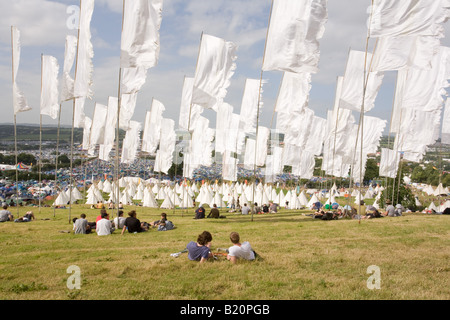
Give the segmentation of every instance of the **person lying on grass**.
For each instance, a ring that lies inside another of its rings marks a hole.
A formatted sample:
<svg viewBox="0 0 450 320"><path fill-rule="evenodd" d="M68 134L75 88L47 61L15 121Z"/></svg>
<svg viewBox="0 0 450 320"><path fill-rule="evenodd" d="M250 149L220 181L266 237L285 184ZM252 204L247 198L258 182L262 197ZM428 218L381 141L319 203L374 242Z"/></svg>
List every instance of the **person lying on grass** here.
<svg viewBox="0 0 450 320"><path fill-rule="evenodd" d="M210 249L211 247L212 237L211 232L205 231L199 235L196 242L192 241L187 244L186 248L188 251L188 259L192 261L198 261L202 263L214 257Z"/></svg>
<svg viewBox="0 0 450 320"><path fill-rule="evenodd" d="M255 259L255 253L252 248L249 242L245 241L247 242L240 243L240 237L239 233L233 231L230 235L230 239L233 244L228 250L227 260L234 264L236 263L238 259L253 260Z"/></svg>

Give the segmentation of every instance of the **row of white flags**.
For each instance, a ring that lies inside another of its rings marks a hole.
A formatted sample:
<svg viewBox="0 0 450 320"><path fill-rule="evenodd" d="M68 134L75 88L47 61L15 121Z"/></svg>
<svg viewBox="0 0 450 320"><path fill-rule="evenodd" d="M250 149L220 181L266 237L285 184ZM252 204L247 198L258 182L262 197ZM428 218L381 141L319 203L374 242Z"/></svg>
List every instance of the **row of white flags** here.
<svg viewBox="0 0 450 320"><path fill-rule="evenodd" d="M263 106L262 100L264 80L247 79L239 115L225 100L230 82L236 68L236 44L207 34L202 34L195 77L185 77L182 95L178 128L188 132L180 145L184 155L183 176L192 177L196 168L212 165L212 151L222 158L224 180L236 181L239 157L244 160L244 168L266 167L266 177L273 179L287 166L292 166L292 173L306 179L312 177L316 157L323 155L322 170L333 176L346 177L350 172L356 183L363 177L367 154L376 152L387 121L367 116L362 117L364 125L357 124L352 112L370 112L375 106L375 101L386 71L398 71L398 77L390 131L397 134L393 150L383 148L381 156L380 176L396 176L400 151L407 160L420 161L428 146L436 141L439 135L439 124L450 72L449 48L439 46L443 34L442 23L449 18L450 5L448 0L407 0L403 1L385 0L375 1L370 8L369 35L378 39L373 54L350 49L344 76L337 78L335 105L325 119L319 117L308 107L312 73L317 73L320 56L319 42L323 35L328 17L326 0L274 0L264 55L262 70L284 72L275 107L277 116L276 129L259 126L258 119ZM159 30L162 19L163 0L125 0L124 5L120 66L121 70L120 97L109 97L108 105L96 104L92 119L84 114L84 99L92 99L93 48L91 41L90 24L94 8L94 0L86 0L81 3L79 37L68 36L61 82L61 97L55 88L59 88L59 65L54 57L42 56L41 114L57 119L61 102L73 100L75 108L74 119L75 127L84 128L83 149L94 155L98 145L100 159L108 161L116 136L116 125L119 115L119 128L127 132L123 142L121 163L132 163L140 150L156 156L155 171L167 172L172 164L177 142L174 121L163 117L165 106L155 98L143 124L132 120L139 91L145 83L148 69L156 65L159 58ZM13 46L14 114L31 109L15 83L20 59L20 32L12 27ZM209 128L209 120L202 115L205 108L216 111L216 130ZM449 139L450 130L444 126L442 133L443 143ZM283 146L273 141L274 135L284 135ZM70 75L75 59L77 63L74 78ZM443 119L449 119L449 112L447 106Z"/></svg>

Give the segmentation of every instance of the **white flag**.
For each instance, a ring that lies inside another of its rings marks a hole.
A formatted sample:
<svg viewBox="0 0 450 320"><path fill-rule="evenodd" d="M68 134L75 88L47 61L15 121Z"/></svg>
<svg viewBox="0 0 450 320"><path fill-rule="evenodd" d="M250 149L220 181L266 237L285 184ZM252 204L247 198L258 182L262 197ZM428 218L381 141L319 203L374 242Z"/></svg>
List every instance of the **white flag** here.
<svg viewBox="0 0 450 320"><path fill-rule="evenodd" d="M394 36L417 35L433 36L437 38L444 38L444 29L442 24L448 20L449 16L450 3L446 0L378 0L373 2L373 6L370 6L368 12L372 14L368 19L368 25L371 37Z"/></svg>
<svg viewBox="0 0 450 320"><path fill-rule="evenodd" d="M309 95L311 88L311 74L307 73L297 73L285 72L283 77L278 96L275 108L276 112L290 113L295 112L301 112L308 104L309 99Z"/></svg>
<svg viewBox="0 0 450 320"><path fill-rule="evenodd" d="M180 111L179 120L179 128L186 130L193 131L196 125L196 122L200 116L203 110L201 106L194 104L191 105L192 98L192 94L194 82L194 78L185 77L183 87L182 94Z"/></svg>
<svg viewBox="0 0 450 320"><path fill-rule="evenodd" d="M164 105L159 101L153 98L151 109L151 111L147 113L143 136L142 147L142 151L147 152L151 154L155 154L159 143L160 143L163 116L162 115L165 110Z"/></svg>
<svg viewBox="0 0 450 320"><path fill-rule="evenodd" d="M20 112L28 111L32 109L28 104L26 99L24 95L19 88L17 84L17 78L18 70L20 63L21 50L20 35L20 31L16 27L12 27L12 45L13 67L13 98L14 114L16 115Z"/></svg>
<svg viewBox="0 0 450 320"><path fill-rule="evenodd" d="M366 53L361 51L350 50L346 69L342 85L340 100L340 108L349 109L355 111L361 112L363 101L364 84L366 88L364 103L364 112L370 111L374 106L376 97L381 86L384 76L383 72L370 72L369 65L371 60L372 54L368 53L366 58Z"/></svg>
<svg viewBox="0 0 450 320"><path fill-rule="evenodd" d="M228 181L237 181L237 167L238 159L234 158L229 151L226 151L223 156L222 172L222 176L223 180Z"/></svg>
<svg viewBox="0 0 450 320"><path fill-rule="evenodd" d="M76 128L80 128L84 127L84 124L86 116L84 110L85 102L86 98L82 97L84 98L76 98L75 101L75 106L74 123L74 127Z"/></svg>
<svg viewBox="0 0 450 320"><path fill-rule="evenodd" d="M59 83L58 79L59 69L59 65L55 57L43 55L42 58L42 82L41 89L40 112L41 115L46 115L54 119L58 118L59 112L59 94L58 87Z"/></svg>
<svg viewBox="0 0 450 320"><path fill-rule="evenodd" d="M381 154L379 172L379 176L392 178L396 178L399 165L399 153L393 150L388 149L386 148L382 148L381 150Z"/></svg>
<svg viewBox="0 0 450 320"><path fill-rule="evenodd" d="M175 150L176 140L176 136L174 126L175 128L175 122L171 119L166 119L164 118L161 123L161 134L164 138L164 143L160 144L160 149L158 150L156 159L155 160L155 165L154 172L163 172L167 174L173 163L173 154Z"/></svg>
<svg viewBox="0 0 450 320"><path fill-rule="evenodd" d="M74 97L79 98L83 97L91 99L93 95L91 88L93 82L92 78L93 74L93 64L92 60L94 56L93 46L91 42L91 36L90 25L94 9L94 0L83 0L81 3L79 27L78 52L76 74L74 86Z"/></svg>
<svg viewBox="0 0 450 320"><path fill-rule="evenodd" d="M130 121L130 128L126 132L125 139L124 137L123 143L121 161L121 163L129 164L133 163L136 158L138 147L139 149L140 139L141 123L134 121Z"/></svg>
<svg viewBox="0 0 450 320"><path fill-rule="evenodd" d="M69 35L66 37L65 52L64 64L63 71L62 83L61 94L61 101L65 101L73 99L74 93L74 81L70 75L71 70L73 66L76 55L77 43L78 39L74 36Z"/></svg>
<svg viewBox="0 0 450 320"><path fill-rule="evenodd" d="M88 117L86 117L84 122L83 131L83 140L82 149L85 151L90 149L90 133L92 124L92 120Z"/></svg>
<svg viewBox="0 0 450 320"><path fill-rule="evenodd" d="M319 41L323 36L328 17L326 0L274 0L273 5L268 34L263 67L263 71L277 70L297 73L300 72L317 73L320 54L319 45Z"/></svg>
<svg viewBox="0 0 450 320"><path fill-rule="evenodd" d="M380 37L378 40L371 64L371 71L383 71L398 70L411 67L423 69L430 69L432 66L432 61L435 55L439 52L440 40L431 36L400 36L396 37Z"/></svg>
<svg viewBox="0 0 450 320"><path fill-rule="evenodd" d="M136 68L122 68L121 91L122 94L130 94L138 92L146 82L147 73L147 69L143 67Z"/></svg>
<svg viewBox="0 0 450 320"><path fill-rule="evenodd" d="M123 27L121 45L121 68L134 68L143 67L146 69L151 68L157 65L160 51L160 40L159 31L162 20L162 16L163 0L124 0Z"/></svg>
<svg viewBox="0 0 450 320"><path fill-rule="evenodd" d="M202 37L196 73L195 76L191 103L200 105L205 108L212 108L221 103L227 94L227 90L230 84L230 80L233 75L236 68L235 61L236 59L235 52L237 48L235 44L210 35L203 34Z"/></svg>
<svg viewBox="0 0 450 320"><path fill-rule="evenodd" d="M450 125L449 127L450 121L450 101L448 98L446 101L443 119L442 122L443 123L442 130L441 143L448 144L450 144Z"/></svg>
<svg viewBox="0 0 450 320"><path fill-rule="evenodd" d="M90 146L98 145L103 143L107 114L108 107L102 104L96 103L94 110L90 135Z"/></svg>

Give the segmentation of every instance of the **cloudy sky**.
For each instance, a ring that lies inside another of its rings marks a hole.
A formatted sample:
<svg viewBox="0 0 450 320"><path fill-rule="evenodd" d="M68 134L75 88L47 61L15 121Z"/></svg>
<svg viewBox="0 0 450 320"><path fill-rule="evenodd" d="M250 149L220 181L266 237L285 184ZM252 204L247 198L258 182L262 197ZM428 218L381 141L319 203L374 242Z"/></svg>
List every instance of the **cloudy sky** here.
<svg viewBox="0 0 450 320"><path fill-rule="evenodd" d="M246 78L260 79L261 69L271 4L271 0L164 0L163 20L160 32L161 38L161 48L159 65L149 70L147 82L139 94L136 110L133 119L142 123L154 97L166 106L164 117L178 121L183 81L185 76L194 77L200 41L202 32L234 42L238 47L237 70L233 77L225 101L233 106L235 113L239 113ZM39 124L41 54L56 56L62 70L66 35L77 35L73 27L74 7L80 5L80 0L0 0L0 78L1 112L0 123L13 123L11 71L11 25L15 26L21 31L22 53L17 81L33 110L18 114L16 122ZM313 75L309 106L319 116L324 118L333 105L337 76L343 76L349 49L365 51L367 31L366 25L370 0L328 0L328 20L324 36L321 40L321 58L318 73ZM86 104L85 113L91 117L96 102L107 105L108 96L117 96L119 67L122 14L122 0L96 0L91 28L94 51L94 98ZM263 100L264 104L260 125L269 126L282 74L278 72L263 72L263 78L269 82L264 86ZM373 110L367 114L389 120L392 105L396 74L387 72ZM63 103L62 124L70 126L72 117L72 102ZM57 124L56 120L44 116L44 124ZM213 126L215 117L210 110L203 114L211 119ZM450 40L444 38L441 45L450 46ZM371 39L369 49L374 45ZM446 30L450 31L447 23Z"/></svg>

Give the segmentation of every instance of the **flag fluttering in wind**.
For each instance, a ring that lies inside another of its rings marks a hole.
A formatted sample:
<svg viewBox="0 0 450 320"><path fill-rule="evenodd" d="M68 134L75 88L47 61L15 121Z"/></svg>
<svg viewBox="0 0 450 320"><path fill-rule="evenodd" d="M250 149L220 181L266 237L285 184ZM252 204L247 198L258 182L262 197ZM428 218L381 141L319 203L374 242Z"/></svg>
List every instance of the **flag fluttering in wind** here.
<svg viewBox="0 0 450 320"><path fill-rule="evenodd" d="M316 73L318 70L318 65L320 56L319 41L323 36L328 17L326 0L274 0L271 15L263 67L264 71L274 70L292 72L296 73L301 72Z"/></svg>
<svg viewBox="0 0 450 320"><path fill-rule="evenodd" d="M13 98L14 114L17 115L18 113L28 111L32 109L28 104L26 99L24 95L19 88L16 81L20 62L21 51L20 32L15 26L11 27L12 41L12 48L13 70Z"/></svg>
<svg viewBox="0 0 450 320"><path fill-rule="evenodd" d="M141 67L148 69L157 65L159 57L160 47L160 42L159 31L162 20L162 16L163 0L124 0L123 26L121 48L121 68L137 68Z"/></svg>
<svg viewBox="0 0 450 320"><path fill-rule="evenodd" d="M416 35L432 36L438 38L444 38L444 29L442 24L448 20L450 16L450 3L446 0L376 0L370 8L371 16L368 22L370 37L376 37Z"/></svg>
<svg viewBox="0 0 450 320"><path fill-rule="evenodd" d="M56 58L51 56L44 55L42 58L42 82L41 89L40 112L41 115L46 115L54 119L58 118L59 112L59 92L58 88L59 82L58 78L59 70L59 65Z"/></svg>
<svg viewBox="0 0 450 320"><path fill-rule="evenodd" d="M230 80L233 75L236 68L235 62L236 58L235 54L237 47L234 43L209 35L203 33L202 37L196 72L194 80L194 84L191 104L197 104L205 108L211 109L221 104L227 93L227 90L230 84Z"/></svg>
<svg viewBox="0 0 450 320"><path fill-rule="evenodd" d="M350 109L351 110L360 112L364 102L364 112L370 111L374 106L376 97L381 86L384 76L384 72L370 72L370 62L373 54L363 52L363 51L350 50L346 69L341 89L340 104L340 108Z"/></svg>
<svg viewBox="0 0 450 320"><path fill-rule="evenodd" d="M91 89L93 82L92 78L93 76L93 64L92 60L94 56L93 46L91 40L91 35L90 26L94 8L94 0L83 0L80 11L78 47L78 51L76 73L74 85L74 98L87 98L91 99L93 95L92 89Z"/></svg>
<svg viewBox="0 0 450 320"><path fill-rule="evenodd" d="M66 38L64 63L62 80L61 93L61 101L65 101L73 99L74 91L74 81L70 74L72 68L75 60L76 55L77 43L77 37L70 35L69 34Z"/></svg>

